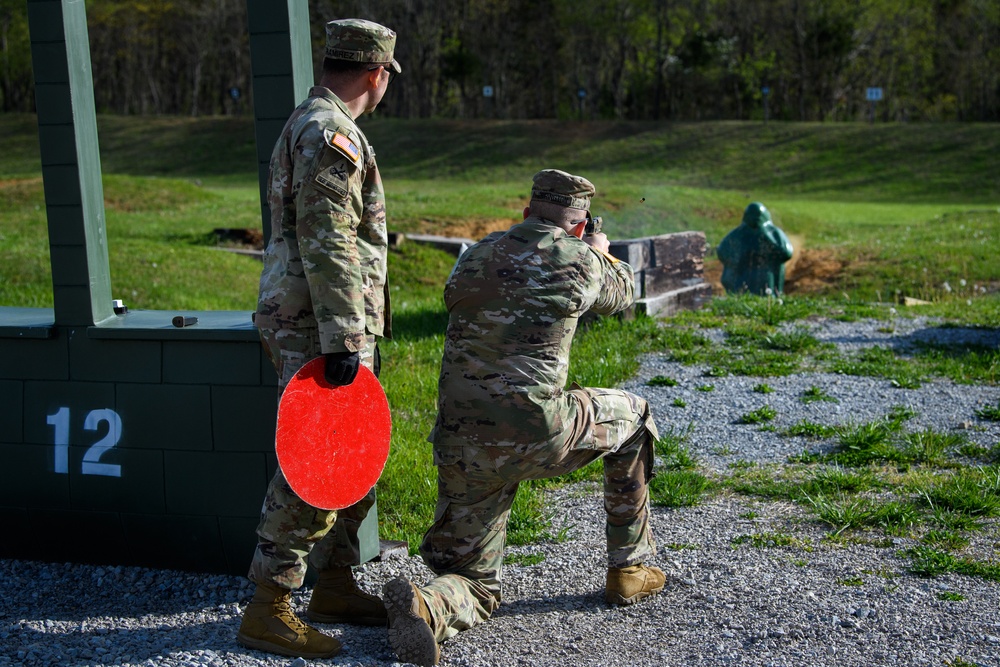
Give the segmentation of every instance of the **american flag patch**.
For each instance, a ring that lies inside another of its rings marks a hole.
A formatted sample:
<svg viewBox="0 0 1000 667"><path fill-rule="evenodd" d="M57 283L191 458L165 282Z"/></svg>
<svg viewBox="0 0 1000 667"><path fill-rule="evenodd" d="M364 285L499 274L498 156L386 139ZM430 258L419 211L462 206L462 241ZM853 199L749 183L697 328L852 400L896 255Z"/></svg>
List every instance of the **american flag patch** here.
<svg viewBox="0 0 1000 667"><path fill-rule="evenodd" d="M360 148L352 142L348 137L338 132L336 132L330 141L331 145L339 148L349 157L356 163L360 158Z"/></svg>

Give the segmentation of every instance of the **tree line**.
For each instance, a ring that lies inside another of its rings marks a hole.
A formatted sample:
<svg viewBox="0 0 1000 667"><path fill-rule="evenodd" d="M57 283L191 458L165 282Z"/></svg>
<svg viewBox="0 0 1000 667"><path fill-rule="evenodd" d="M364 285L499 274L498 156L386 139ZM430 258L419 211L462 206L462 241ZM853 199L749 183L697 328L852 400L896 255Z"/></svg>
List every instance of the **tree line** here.
<svg viewBox="0 0 1000 667"><path fill-rule="evenodd" d="M325 20L352 16L370 18L397 31L397 57L404 69L378 113L396 117L682 120L765 119L812 121L878 120L895 121L1000 121L1000 3L995 0L377 0L309 0L314 63L321 64ZM108 113L209 115L247 113L252 97L245 0L86 0L97 108ZM0 107L5 111L32 111L34 102L25 0L0 0Z"/></svg>

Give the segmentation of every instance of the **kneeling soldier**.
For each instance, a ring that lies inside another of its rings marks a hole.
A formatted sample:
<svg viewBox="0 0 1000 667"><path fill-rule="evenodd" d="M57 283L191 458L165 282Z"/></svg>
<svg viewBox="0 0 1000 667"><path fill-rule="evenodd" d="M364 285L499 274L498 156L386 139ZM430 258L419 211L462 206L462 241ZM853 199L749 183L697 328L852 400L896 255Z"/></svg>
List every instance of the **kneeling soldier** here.
<svg viewBox="0 0 1000 667"><path fill-rule="evenodd" d="M666 579L662 570L645 564L656 552L649 525L648 487L657 432L645 400L626 391L566 386L571 345L580 317L589 311L608 316L634 304L633 268L608 254L608 238L602 233L584 235L594 186L584 178L549 169L536 174L524 220L506 231L491 234L464 252L445 286L445 300L450 314L439 384L439 413L431 436L438 473L438 498L435 519L419 550L437 577L421 588L399 577L383 587L383 597L389 614L389 642L400 659L422 665L434 665L441 655L437 644L488 619L501 601L501 570L508 517L520 481L564 475L603 458L607 545L606 599L612 604L629 605L662 591Z"/></svg>

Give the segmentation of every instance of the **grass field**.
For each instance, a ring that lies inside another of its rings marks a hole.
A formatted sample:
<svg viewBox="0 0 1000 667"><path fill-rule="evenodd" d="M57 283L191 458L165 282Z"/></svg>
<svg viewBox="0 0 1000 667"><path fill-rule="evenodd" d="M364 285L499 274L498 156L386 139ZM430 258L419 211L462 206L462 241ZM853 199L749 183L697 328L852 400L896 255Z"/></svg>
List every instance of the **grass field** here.
<svg viewBox="0 0 1000 667"><path fill-rule="evenodd" d="M703 124L409 121L374 119L362 124L377 152L386 188L390 230L476 236L519 220L533 172L549 166L583 174L598 186L593 206L613 239L688 230L704 230L711 247L736 225L749 201L764 201L797 248L783 304L755 300L719 298L705 312L677 317L667 329L648 321L606 321L579 335L570 376L583 384L614 385L633 374L641 352L691 347L691 363L711 363L728 372L772 372L793 362L731 349L707 351L692 342L699 327L722 326L769 335L778 322L816 314L891 319L915 313L943 316L956 323L1000 327L1000 132L995 125L916 125L709 123ZM101 116L99 123L113 294L134 309L251 310L255 304L260 265L255 259L218 251L213 228L259 228L259 207L252 122L248 119L126 118ZM426 436L432 424L444 323L441 287L453 260L447 254L410 243L390 254L395 340L386 344L384 381L394 413L393 451L380 485L380 507L385 534L415 543L431 518L435 485ZM0 164L0 306L52 307L52 288L35 118L27 115L0 115L0 134L5 137ZM961 381L998 382L997 350L973 350L955 360L920 359L916 377L943 375ZM516 510L513 540L534 539L545 531L544 511L536 493L521 493ZM933 302L910 311L895 303L904 295ZM888 358L868 367L872 373L901 373ZM720 265L710 254L705 263L708 276L717 275ZM778 352L803 357L795 348Z"/></svg>

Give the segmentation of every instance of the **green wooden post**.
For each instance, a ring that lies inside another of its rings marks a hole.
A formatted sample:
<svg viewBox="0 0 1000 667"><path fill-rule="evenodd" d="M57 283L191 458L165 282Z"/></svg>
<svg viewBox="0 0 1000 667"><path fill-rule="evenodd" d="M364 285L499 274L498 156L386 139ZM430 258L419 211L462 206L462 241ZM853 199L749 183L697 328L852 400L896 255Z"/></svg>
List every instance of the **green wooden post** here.
<svg viewBox="0 0 1000 667"><path fill-rule="evenodd" d="M270 236L270 212L266 200L268 166L272 150L291 112L306 96L314 78L312 60L308 0L287 0L283 3L272 0L247 0L247 10L251 57L254 116L263 229L265 244Z"/></svg>
<svg viewBox="0 0 1000 667"><path fill-rule="evenodd" d="M79 0L27 0L33 69L36 83L36 101L53 283L55 325L97 325L114 317L111 295L110 275L89 41L84 1Z"/></svg>

